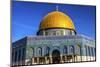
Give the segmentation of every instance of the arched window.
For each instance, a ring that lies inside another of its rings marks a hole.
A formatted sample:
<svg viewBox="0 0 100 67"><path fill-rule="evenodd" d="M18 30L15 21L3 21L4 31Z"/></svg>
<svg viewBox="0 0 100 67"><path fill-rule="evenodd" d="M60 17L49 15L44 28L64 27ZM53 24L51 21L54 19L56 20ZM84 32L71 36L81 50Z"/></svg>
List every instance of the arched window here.
<svg viewBox="0 0 100 67"><path fill-rule="evenodd" d="M64 46L63 53L66 54L67 54L67 46Z"/></svg>
<svg viewBox="0 0 100 67"><path fill-rule="evenodd" d="M74 53L74 46L70 46L70 51L73 55Z"/></svg>
<svg viewBox="0 0 100 67"><path fill-rule="evenodd" d="M42 48L40 46L38 49L39 56L42 56Z"/></svg>
<svg viewBox="0 0 100 67"><path fill-rule="evenodd" d="M46 47L46 55L49 56L49 54L50 48L48 47Z"/></svg>

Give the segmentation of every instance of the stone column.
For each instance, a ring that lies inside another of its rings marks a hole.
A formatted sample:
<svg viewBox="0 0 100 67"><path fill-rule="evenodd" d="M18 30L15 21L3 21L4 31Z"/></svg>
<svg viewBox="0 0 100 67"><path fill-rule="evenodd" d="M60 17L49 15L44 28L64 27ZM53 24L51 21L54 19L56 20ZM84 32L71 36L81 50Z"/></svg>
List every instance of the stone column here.
<svg viewBox="0 0 100 67"><path fill-rule="evenodd" d="M63 59L61 54L60 57L60 62L63 63Z"/></svg>
<svg viewBox="0 0 100 67"><path fill-rule="evenodd" d="M47 57L45 57L45 64L48 64L47 59Z"/></svg>
<svg viewBox="0 0 100 67"><path fill-rule="evenodd" d="M66 62L66 56L64 56L64 62Z"/></svg>
<svg viewBox="0 0 100 67"><path fill-rule="evenodd" d="M76 63L77 61L77 54L76 56Z"/></svg>
<svg viewBox="0 0 100 67"><path fill-rule="evenodd" d="M52 65L52 56L50 54L49 59L50 57L50 62Z"/></svg>
<svg viewBox="0 0 100 67"><path fill-rule="evenodd" d="M34 56L32 59L32 64L34 64Z"/></svg>
<svg viewBox="0 0 100 67"><path fill-rule="evenodd" d="M76 56L75 54L74 60L76 63L77 59Z"/></svg>
<svg viewBox="0 0 100 67"><path fill-rule="evenodd" d="M75 62L74 55L72 57L72 62Z"/></svg>
<svg viewBox="0 0 100 67"><path fill-rule="evenodd" d="M37 57L37 64L39 64L39 57Z"/></svg>
<svg viewBox="0 0 100 67"><path fill-rule="evenodd" d="M67 56L65 56L65 62L67 62Z"/></svg>

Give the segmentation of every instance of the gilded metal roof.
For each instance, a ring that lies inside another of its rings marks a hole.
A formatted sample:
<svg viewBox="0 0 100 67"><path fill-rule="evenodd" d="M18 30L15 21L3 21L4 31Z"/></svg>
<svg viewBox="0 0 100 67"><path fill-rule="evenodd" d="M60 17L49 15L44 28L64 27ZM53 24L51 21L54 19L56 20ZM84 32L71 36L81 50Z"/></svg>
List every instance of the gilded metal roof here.
<svg viewBox="0 0 100 67"><path fill-rule="evenodd" d="M53 11L53 12L48 13L43 19L40 25L39 29L41 30L42 29L55 28L66 28L75 30L74 24L73 23L69 16L65 14L62 12L57 11Z"/></svg>

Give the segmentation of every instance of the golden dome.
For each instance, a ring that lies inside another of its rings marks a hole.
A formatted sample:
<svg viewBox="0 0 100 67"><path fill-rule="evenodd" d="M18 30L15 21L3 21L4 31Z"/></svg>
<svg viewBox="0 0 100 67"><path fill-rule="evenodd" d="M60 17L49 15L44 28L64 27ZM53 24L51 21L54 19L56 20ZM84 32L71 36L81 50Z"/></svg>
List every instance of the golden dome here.
<svg viewBox="0 0 100 67"><path fill-rule="evenodd" d="M71 29L75 30L74 24L73 23L69 16L63 13L58 11L53 11L55 12L48 13L48 15L46 15L40 24L40 30L54 28L64 28Z"/></svg>

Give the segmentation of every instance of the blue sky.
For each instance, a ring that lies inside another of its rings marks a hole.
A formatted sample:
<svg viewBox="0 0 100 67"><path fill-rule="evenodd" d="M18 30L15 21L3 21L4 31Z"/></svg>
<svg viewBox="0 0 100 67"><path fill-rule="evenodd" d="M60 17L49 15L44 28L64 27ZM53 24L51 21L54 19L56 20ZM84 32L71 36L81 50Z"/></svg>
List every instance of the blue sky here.
<svg viewBox="0 0 100 67"><path fill-rule="evenodd" d="M36 36L36 33L38 29L40 23L44 16L48 14L48 13L56 10L56 6L57 4L46 3L29 2L25 2L13 1L12 6L12 40L13 42L17 40L26 36L31 35ZM69 15L73 22L75 26L76 30L78 34L82 34L92 38L95 39L95 24L96 22L95 15L96 9L95 11L95 6L86 6L78 5L62 4L58 4L59 5L59 11L63 12L68 15Z"/></svg>

